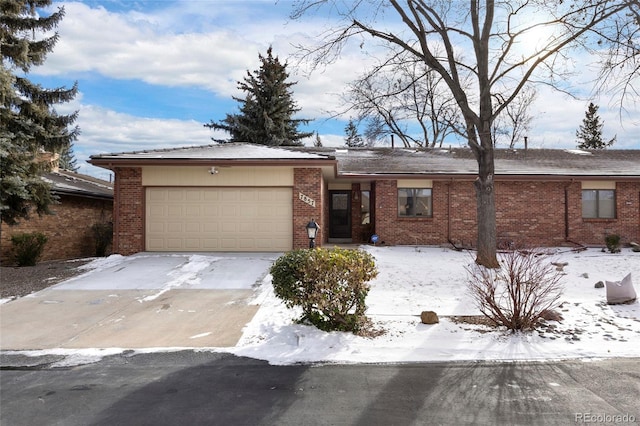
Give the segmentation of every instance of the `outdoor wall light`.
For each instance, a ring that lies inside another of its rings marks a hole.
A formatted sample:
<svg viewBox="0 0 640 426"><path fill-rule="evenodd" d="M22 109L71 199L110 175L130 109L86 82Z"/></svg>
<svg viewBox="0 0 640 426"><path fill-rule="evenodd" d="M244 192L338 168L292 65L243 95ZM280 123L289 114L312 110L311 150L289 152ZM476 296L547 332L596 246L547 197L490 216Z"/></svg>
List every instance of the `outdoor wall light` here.
<svg viewBox="0 0 640 426"><path fill-rule="evenodd" d="M219 170L214 166L209 169L209 173L212 175L218 174L219 172Z"/></svg>
<svg viewBox="0 0 640 426"><path fill-rule="evenodd" d="M316 220L312 219L311 220L306 226L306 228L309 240L309 248L311 249L315 248L315 239L319 230L319 225L314 221Z"/></svg>

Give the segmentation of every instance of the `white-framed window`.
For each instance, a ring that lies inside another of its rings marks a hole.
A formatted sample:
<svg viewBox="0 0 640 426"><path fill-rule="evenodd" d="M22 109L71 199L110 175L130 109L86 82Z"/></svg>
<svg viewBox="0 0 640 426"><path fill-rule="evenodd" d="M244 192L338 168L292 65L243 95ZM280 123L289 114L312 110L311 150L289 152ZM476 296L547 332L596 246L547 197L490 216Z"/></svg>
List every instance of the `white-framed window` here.
<svg viewBox="0 0 640 426"><path fill-rule="evenodd" d="M611 189L582 189L582 218L601 218L612 219L616 217L616 203L615 190Z"/></svg>
<svg viewBox="0 0 640 426"><path fill-rule="evenodd" d="M398 215L401 217L432 217L432 188L398 188Z"/></svg>

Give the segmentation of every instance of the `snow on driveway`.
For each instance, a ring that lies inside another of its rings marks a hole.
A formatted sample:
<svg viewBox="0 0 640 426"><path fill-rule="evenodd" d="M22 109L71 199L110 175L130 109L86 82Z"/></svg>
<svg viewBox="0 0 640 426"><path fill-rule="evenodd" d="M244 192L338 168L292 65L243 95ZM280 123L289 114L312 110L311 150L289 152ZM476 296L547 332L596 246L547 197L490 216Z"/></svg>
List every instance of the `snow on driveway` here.
<svg viewBox="0 0 640 426"><path fill-rule="evenodd" d="M205 254L142 253L126 257L115 255L102 259L98 259L80 268L89 271L53 287L62 290L158 290L152 295L145 297L145 301L153 300L162 294L172 289L250 289L262 280L278 254L261 253Z"/></svg>

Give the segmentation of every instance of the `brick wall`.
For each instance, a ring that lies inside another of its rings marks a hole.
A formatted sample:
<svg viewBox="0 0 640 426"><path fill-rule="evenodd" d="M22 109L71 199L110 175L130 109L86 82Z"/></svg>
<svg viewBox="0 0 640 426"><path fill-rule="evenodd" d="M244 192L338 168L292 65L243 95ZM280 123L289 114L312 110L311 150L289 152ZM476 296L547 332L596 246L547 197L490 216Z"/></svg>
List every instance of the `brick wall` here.
<svg viewBox="0 0 640 426"><path fill-rule="evenodd" d="M640 183L618 183L616 187L617 219L606 220L582 219L581 183L539 181L519 182L498 181L495 186L497 235L498 245L554 246L564 245L571 241L586 245L599 246L604 244L604 235L614 233L621 235L623 243L640 240ZM446 243L448 239L457 244L475 247L477 236L477 214L475 190L472 181L434 181L432 190L433 202L433 218L406 218L397 216L397 185L393 179L375 182L375 231L386 244L429 245Z"/></svg>
<svg viewBox="0 0 640 426"><path fill-rule="evenodd" d="M144 206L145 194L142 185L142 169L139 167L120 167L115 170L114 195L114 229L113 252L124 255L128 255L144 251Z"/></svg>
<svg viewBox="0 0 640 426"><path fill-rule="evenodd" d="M444 202L446 195L445 184L440 182L434 184L432 193L433 199L433 218L422 217L418 218L399 217L397 203L397 186L396 181L377 181L375 185L375 231L382 243L389 244L407 244L430 245L439 244L446 241L446 228L447 222L441 218L446 218L446 202Z"/></svg>
<svg viewBox="0 0 640 426"><path fill-rule="evenodd" d="M564 189L567 183L557 182L508 182L498 181L496 185L496 217L498 246L508 246L511 242L517 246L525 245L530 247L543 246L556 246L565 244L565 203Z"/></svg>
<svg viewBox="0 0 640 426"><path fill-rule="evenodd" d="M113 204L111 200L103 200L64 195L60 197L60 203L51 207L55 214L39 216L35 214L28 220L21 221L18 225L10 226L2 223L2 228L0 246L0 256L3 264L13 262L11 251L11 235L22 233L43 232L48 238L41 261L70 259L95 256L95 243L91 229L92 224L110 222L112 218L112 210Z"/></svg>
<svg viewBox="0 0 640 426"><path fill-rule="evenodd" d="M529 246L556 246L566 244L568 240L587 245L601 246L604 242L604 236L609 233L621 234L623 242L640 241L640 183L620 182L616 185L617 218L612 220L591 220L582 218L580 182L522 181L497 181L495 187L496 197L497 235L499 244L512 243ZM457 244L475 246L477 237L476 200L475 191L472 180L434 180L432 190L433 218L406 218L397 216L397 185L395 179L371 182L372 215L376 232L386 244L408 244L431 245L443 244L450 240ZM114 206L114 252L126 255L144 250L144 189L142 185L140 168L119 168L116 173ZM294 173L293 202L293 248L306 248L309 242L305 227L309 220L315 219L321 227L317 242L318 247L327 240L329 222L328 195L320 168L295 168ZM360 234L359 202L352 199L352 233L354 241L358 242ZM300 193L316 202L314 207L299 199ZM358 191L358 184L353 184L352 191Z"/></svg>
<svg viewBox="0 0 640 426"><path fill-rule="evenodd" d="M569 239L581 243L593 245L604 245L604 237L609 234L620 234L622 244L626 244L632 241L640 242L640 183L626 182L617 182L616 187L616 219L582 219L581 197L582 191L580 182L572 184L569 188Z"/></svg>
<svg viewBox="0 0 640 426"><path fill-rule="evenodd" d="M324 186L321 168L295 168L294 173L293 202L293 249L308 248L309 244L309 240L307 235L306 226L311 219L315 219L320 227L319 233L316 239L316 245L320 247L325 240L326 231L328 227L328 213L324 208ZM299 199L299 193L315 201L315 207Z"/></svg>

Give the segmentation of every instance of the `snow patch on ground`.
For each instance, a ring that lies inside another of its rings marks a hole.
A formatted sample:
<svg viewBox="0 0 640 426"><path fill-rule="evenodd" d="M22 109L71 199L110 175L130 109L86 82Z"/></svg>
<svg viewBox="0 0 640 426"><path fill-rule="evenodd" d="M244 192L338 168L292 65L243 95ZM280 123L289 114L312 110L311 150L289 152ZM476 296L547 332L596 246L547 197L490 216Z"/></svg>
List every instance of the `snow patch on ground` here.
<svg viewBox="0 0 640 426"><path fill-rule="evenodd" d="M184 285L197 285L200 281L199 273L210 266L211 262L216 259L209 256L193 255L188 257L185 263L176 268L168 274L172 279L168 282L159 290L155 293L140 299L140 302L146 302L154 300L163 294L172 289L180 287Z"/></svg>
<svg viewBox="0 0 640 426"><path fill-rule="evenodd" d="M288 309L274 294L269 275L257 291L253 303L260 304L260 309L244 330L244 334L232 352L238 355L262 359L274 364L287 364L305 362L367 363L392 362L494 360L541 360L574 358L633 357L640 355L635 342L640 336L640 304L606 305L606 290L593 288L596 281L619 280L630 272L640 278L640 256L631 252L613 255L593 249L578 253L565 249L554 249L549 261L567 262L563 276L564 291L560 311L565 320L558 323L550 321L549 325L531 333L513 333L487 326L453 322L453 316L481 315L466 289L466 266L474 261L471 254L433 247L365 247L375 258L380 274L371 283L371 290L367 298L368 315L386 334L375 338L365 338L338 332L326 333L312 327L294 323L301 313L295 309ZM440 318L439 324L427 325L420 322L420 313L426 310L435 311Z"/></svg>

